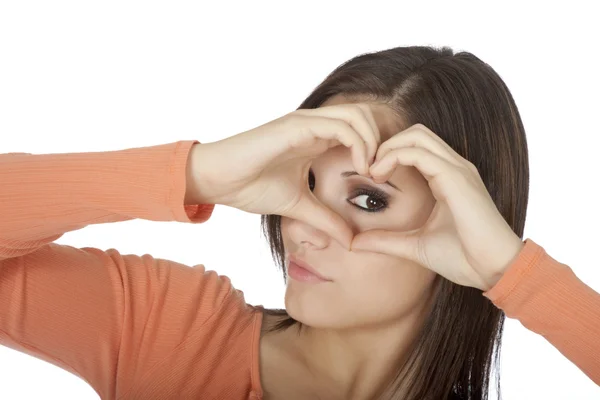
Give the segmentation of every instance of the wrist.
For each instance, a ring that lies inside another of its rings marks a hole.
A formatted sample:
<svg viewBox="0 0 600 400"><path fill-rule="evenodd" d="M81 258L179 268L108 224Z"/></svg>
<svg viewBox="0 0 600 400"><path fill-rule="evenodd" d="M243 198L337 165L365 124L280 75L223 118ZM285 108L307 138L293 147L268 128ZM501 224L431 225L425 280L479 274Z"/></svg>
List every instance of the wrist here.
<svg viewBox="0 0 600 400"><path fill-rule="evenodd" d="M519 255L525 244L520 238L516 237L516 239L506 253L509 258L507 262L504 262L500 268L496 270L485 279L487 286L483 291L488 291L492 288L499 282L511 265L518 259Z"/></svg>
<svg viewBox="0 0 600 400"><path fill-rule="evenodd" d="M202 165L204 159L202 155L206 145L197 143L192 146L189 152L186 168L186 189L184 203L185 205L204 204L208 204L207 199L203 192L206 190L206 186L202 184L202 173L206 167Z"/></svg>

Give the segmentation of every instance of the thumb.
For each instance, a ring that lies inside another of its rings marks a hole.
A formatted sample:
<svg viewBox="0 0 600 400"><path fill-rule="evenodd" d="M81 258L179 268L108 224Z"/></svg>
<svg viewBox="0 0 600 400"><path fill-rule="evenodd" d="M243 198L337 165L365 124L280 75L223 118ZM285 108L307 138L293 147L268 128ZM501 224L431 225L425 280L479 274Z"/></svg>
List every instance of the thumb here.
<svg viewBox="0 0 600 400"><path fill-rule="evenodd" d="M341 244L345 248L349 250L354 234L352 230L341 216L320 202L314 197L304 195L300 200L292 217L296 219L301 220L316 228L325 232Z"/></svg>
<svg viewBox="0 0 600 400"><path fill-rule="evenodd" d="M415 262L419 262L418 251L418 236L413 233L399 232L395 232L379 229L375 229L360 233L355 236L351 244L351 251L367 251L385 254L407 259Z"/></svg>

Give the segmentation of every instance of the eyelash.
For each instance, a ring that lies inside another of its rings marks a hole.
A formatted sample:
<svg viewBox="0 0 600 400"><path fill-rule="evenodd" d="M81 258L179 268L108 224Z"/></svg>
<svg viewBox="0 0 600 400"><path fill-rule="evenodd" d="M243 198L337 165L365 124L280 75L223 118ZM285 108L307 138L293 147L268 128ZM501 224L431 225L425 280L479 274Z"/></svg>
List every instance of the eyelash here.
<svg viewBox="0 0 600 400"><path fill-rule="evenodd" d="M382 191L374 189L368 188L358 188L352 195L351 199L364 195L371 197L380 203L382 203L382 206L376 209L367 209L357 205L348 200L348 202L356 208L361 211L370 213L377 212L382 212L387 208L389 195ZM314 190L315 180L313 171L309 169L309 189L311 185L311 176L312 178L312 186L313 186L310 190Z"/></svg>
<svg viewBox="0 0 600 400"><path fill-rule="evenodd" d="M378 202L383 204L381 206L375 209L367 209L357 205L348 200L348 202L354 206L361 211L372 213L375 212L382 212L387 208L388 204L388 195L378 190L372 189L363 188L359 188L353 194L352 199L364 195L366 195L374 199Z"/></svg>

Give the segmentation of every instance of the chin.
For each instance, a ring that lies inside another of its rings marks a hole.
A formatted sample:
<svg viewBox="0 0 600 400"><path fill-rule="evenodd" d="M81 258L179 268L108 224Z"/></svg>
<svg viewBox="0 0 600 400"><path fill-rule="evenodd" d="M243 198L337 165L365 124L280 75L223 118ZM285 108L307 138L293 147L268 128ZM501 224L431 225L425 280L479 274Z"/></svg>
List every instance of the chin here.
<svg viewBox="0 0 600 400"><path fill-rule="evenodd" d="M285 307L287 312L291 317L305 325L312 327L319 328L331 327L332 319L334 312L330 307L323 306L324 302L322 298L309 290L305 290L300 293L296 290L292 290L288 287L285 296Z"/></svg>
<svg viewBox="0 0 600 400"><path fill-rule="evenodd" d="M340 329L351 328L356 325L356 314L346 309L340 309L336 303L331 301L320 293L306 289L302 290L298 290L288 287L285 296L285 307L289 316L305 325L313 328L330 329Z"/></svg>

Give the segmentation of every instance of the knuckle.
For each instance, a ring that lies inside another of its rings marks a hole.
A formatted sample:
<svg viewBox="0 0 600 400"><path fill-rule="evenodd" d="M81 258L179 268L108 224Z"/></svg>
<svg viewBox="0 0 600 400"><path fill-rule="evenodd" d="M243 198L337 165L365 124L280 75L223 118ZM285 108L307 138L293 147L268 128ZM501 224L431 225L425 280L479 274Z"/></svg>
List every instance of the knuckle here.
<svg viewBox="0 0 600 400"><path fill-rule="evenodd" d="M346 121L338 119L334 119L333 122L335 125L337 130L346 132L350 128L350 126Z"/></svg>
<svg viewBox="0 0 600 400"><path fill-rule="evenodd" d="M432 133L425 125L421 124L417 124L416 129L409 132L410 135L415 138L415 139L419 137L421 138L425 137L430 138L431 133Z"/></svg>
<svg viewBox="0 0 600 400"><path fill-rule="evenodd" d="M289 125L294 126L301 125L305 118L303 115L295 112L286 115L285 122Z"/></svg>
<svg viewBox="0 0 600 400"><path fill-rule="evenodd" d="M297 109L287 114L287 116L310 116L313 112L314 114L314 109Z"/></svg>
<svg viewBox="0 0 600 400"><path fill-rule="evenodd" d="M474 163L468 160L466 160L466 163L467 167L470 171L478 174L479 172L477 168L474 164Z"/></svg>
<svg viewBox="0 0 600 400"><path fill-rule="evenodd" d="M370 108L368 104L364 103L355 103L354 105L356 109L360 111L361 113L365 113L370 112Z"/></svg>
<svg viewBox="0 0 600 400"><path fill-rule="evenodd" d="M366 109L367 105L366 104L358 103L353 103L355 104L351 104L351 106L350 110L358 117L362 118L366 118L366 114L367 110Z"/></svg>
<svg viewBox="0 0 600 400"><path fill-rule="evenodd" d="M419 143L421 143L427 139L427 137L423 135L423 131L421 130L414 130L408 132L404 135L402 135L402 139L404 144L413 146Z"/></svg>
<svg viewBox="0 0 600 400"><path fill-rule="evenodd" d="M417 130L416 128L415 134L423 135L424 134L430 137L433 135L435 135L435 133L422 123L418 123L416 126Z"/></svg>

